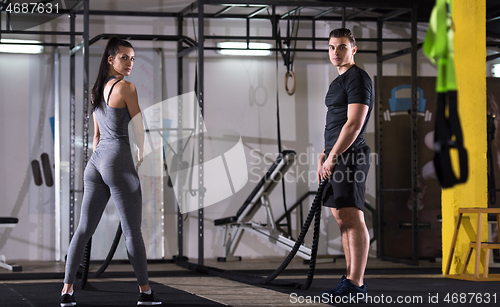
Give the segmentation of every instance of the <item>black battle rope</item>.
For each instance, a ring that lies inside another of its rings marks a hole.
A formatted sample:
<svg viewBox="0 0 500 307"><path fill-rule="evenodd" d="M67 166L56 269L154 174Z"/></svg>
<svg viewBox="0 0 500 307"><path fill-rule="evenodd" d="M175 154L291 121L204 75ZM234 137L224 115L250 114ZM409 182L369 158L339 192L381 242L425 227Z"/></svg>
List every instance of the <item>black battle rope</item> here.
<svg viewBox="0 0 500 307"><path fill-rule="evenodd" d="M174 256L175 263L180 266L196 272L228 279L244 283L260 285L266 284L271 285L293 287L298 289L307 290L311 285L314 275L319 239L320 221L321 217L322 197L323 192L328 180L323 180L319 185L318 190L306 220L302 227L301 232L292 250L278 269L277 269L266 278L252 274L228 271L220 269L192 263L185 261ZM304 239L314 216L315 220L313 239L313 244L311 252L310 266L306 282L303 284L281 280L274 280L289 264L297 252Z"/></svg>
<svg viewBox="0 0 500 307"><path fill-rule="evenodd" d="M106 270L112 259L117 249L122 233L121 223L119 223L112 245L104 262L98 270L92 275L93 279L98 277ZM86 247L83 262L81 266L81 283L80 288L85 289L87 282L89 274L90 258L92 241L92 237L88 243Z"/></svg>

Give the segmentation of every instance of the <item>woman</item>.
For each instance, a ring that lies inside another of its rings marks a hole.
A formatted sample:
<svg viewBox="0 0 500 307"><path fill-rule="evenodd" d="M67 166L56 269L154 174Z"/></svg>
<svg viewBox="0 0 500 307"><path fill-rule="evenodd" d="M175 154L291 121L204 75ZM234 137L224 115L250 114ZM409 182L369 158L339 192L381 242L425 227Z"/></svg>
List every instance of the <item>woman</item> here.
<svg viewBox="0 0 500 307"><path fill-rule="evenodd" d="M124 76L130 75L135 58L133 46L128 42L116 37L111 37L108 42L102 58L96 82L92 90L92 109L94 116L94 134L93 147L94 151L84 171L84 192L79 225L69 247L65 274L64 285L61 296L61 307L77 305L73 293L73 285L79 264L82 259L85 247L97 227L110 196L112 197L120 217L121 224L126 241L128 256L136 275L140 291L138 305L157 305L162 304L156 298L149 285L148 277L146 252L141 231L142 209L142 198L139 180L136 169L142 161L142 147L144 139L144 133L142 129L142 118L135 86L131 83L123 80ZM134 165L129 143L128 130L128 125L132 118L134 132L138 146L138 164Z"/></svg>

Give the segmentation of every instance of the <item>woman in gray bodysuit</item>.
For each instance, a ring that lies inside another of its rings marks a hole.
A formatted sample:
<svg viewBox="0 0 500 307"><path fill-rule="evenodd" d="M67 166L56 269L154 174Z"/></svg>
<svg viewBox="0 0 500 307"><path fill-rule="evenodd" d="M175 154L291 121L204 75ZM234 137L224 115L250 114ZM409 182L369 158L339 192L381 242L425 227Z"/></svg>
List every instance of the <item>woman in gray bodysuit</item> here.
<svg viewBox="0 0 500 307"><path fill-rule="evenodd" d="M94 116L94 128L93 153L84 171L84 191L79 225L69 246L63 290L61 296L61 307L75 306L76 302L73 293L73 285L78 267L82 259L85 246L95 231L108 201L112 197L120 217L121 224L126 241L127 253L136 275L140 291L138 305L161 305L149 286L146 252L141 230L142 210L142 196L137 170L142 160L142 147L144 140L141 112L135 86L131 83L123 80L124 76L130 75L135 58L133 46L128 42L113 36L108 42L102 58L97 79L92 90L92 108ZM128 124L132 120L134 132L138 146L138 163L134 165L129 143Z"/></svg>

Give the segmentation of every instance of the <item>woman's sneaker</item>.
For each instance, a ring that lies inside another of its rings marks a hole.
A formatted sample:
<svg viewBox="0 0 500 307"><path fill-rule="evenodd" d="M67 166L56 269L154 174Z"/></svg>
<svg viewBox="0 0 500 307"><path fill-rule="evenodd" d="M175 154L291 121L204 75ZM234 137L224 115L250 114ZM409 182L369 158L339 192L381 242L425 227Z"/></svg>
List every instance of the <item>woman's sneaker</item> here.
<svg viewBox="0 0 500 307"><path fill-rule="evenodd" d="M137 305L143 305L148 306L157 305L161 305L162 303L163 302L159 301L155 294L153 290L151 290L151 294L141 293L140 292L138 303L137 301Z"/></svg>
<svg viewBox="0 0 500 307"><path fill-rule="evenodd" d="M60 306L63 307L69 307L76 306L76 301L74 297L74 295L66 294L62 294L60 300Z"/></svg>

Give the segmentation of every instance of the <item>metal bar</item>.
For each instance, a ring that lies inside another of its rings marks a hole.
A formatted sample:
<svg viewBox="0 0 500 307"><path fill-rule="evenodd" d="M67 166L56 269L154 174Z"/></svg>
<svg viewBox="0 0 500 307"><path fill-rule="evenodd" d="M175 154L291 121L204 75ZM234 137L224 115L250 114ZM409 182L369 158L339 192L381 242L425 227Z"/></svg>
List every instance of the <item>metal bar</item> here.
<svg viewBox="0 0 500 307"><path fill-rule="evenodd" d="M199 0L197 0L195 1L180 11L177 16L182 16L186 15L187 12L193 11L197 9L199 5Z"/></svg>
<svg viewBox="0 0 500 307"><path fill-rule="evenodd" d="M205 38L208 39L221 40L225 39L238 40L245 40L247 36L236 36L214 35L206 35ZM411 39L400 38L396 39L392 38L387 38L382 40L385 42L411 42ZM254 40L274 40L277 39L273 36L252 36L251 38ZM356 42L376 42L380 39L374 38L356 38ZM312 41L312 37L290 37L289 40L294 41L292 40L305 41ZM314 40L321 41L327 41L330 39L327 37L318 37Z"/></svg>
<svg viewBox="0 0 500 307"><path fill-rule="evenodd" d="M182 195L183 197L182 188L179 184L176 197L178 202L177 211L177 235L178 257L181 261L183 257L183 219L179 204L183 201ZM179 96L183 94L183 57L182 53L186 50L183 51L183 45L180 39L177 44L177 50L178 54L177 59L177 95ZM181 137L183 132L182 129L182 116L183 112L182 107L182 102L178 100L178 121L177 134L179 139L178 143L177 152L181 153L183 146ZM178 36L183 36L183 18L180 14L177 18L177 32ZM183 180L181 177L177 180ZM178 173L182 175L182 171ZM179 165L180 163L183 161L179 161Z"/></svg>
<svg viewBox="0 0 500 307"><path fill-rule="evenodd" d="M178 57L182 57L181 58L191 53L192 52L197 50L197 46L193 46L191 47L182 49L182 51L178 53ZM181 43L182 45L182 42Z"/></svg>
<svg viewBox="0 0 500 307"><path fill-rule="evenodd" d="M350 15L345 19L350 20L351 20L356 17L363 14L371 11L375 9L373 8L369 8L364 10L363 10Z"/></svg>
<svg viewBox="0 0 500 307"><path fill-rule="evenodd" d="M55 255L55 261L61 261L61 252L62 244L61 246L62 227L61 223L62 219L61 212L61 142L60 132L61 134L60 119L61 118L60 111L60 62L59 49L55 47L54 54L54 163L55 167L54 170L55 202Z"/></svg>
<svg viewBox="0 0 500 307"><path fill-rule="evenodd" d="M247 48L250 48L250 18L247 18L246 21L246 40Z"/></svg>
<svg viewBox="0 0 500 307"><path fill-rule="evenodd" d="M6 12L6 30L11 30L11 24L10 19L11 21L10 16L10 12Z"/></svg>
<svg viewBox="0 0 500 307"><path fill-rule="evenodd" d="M389 60L411 53L413 53L413 48L411 47L405 49L397 51L396 52L378 57L378 61L382 62L385 61ZM416 48L415 52L422 48L423 44L424 43L420 43L416 44L417 48Z"/></svg>
<svg viewBox="0 0 500 307"><path fill-rule="evenodd" d="M74 13L78 11L83 5L84 4L84 0L80 0L73 8L72 7L70 13Z"/></svg>
<svg viewBox="0 0 500 307"><path fill-rule="evenodd" d="M257 15L268 8L267 7L266 5L265 7L263 7L255 11L247 16L247 18L252 18Z"/></svg>
<svg viewBox="0 0 500 307"><path fill-rule="evenodd" d="M317 191L309 191L306 193L301 197L288 209L288 213L290 213L298 207L302 205L303 201L307 198L312 195L316 195L317 193ZM279 225L282 220L286 217L287 213L283 213L275 222L275 224Z"/></svg>
<svg viewBox="0 0 500 307"><path fill-rule="evenodd" d="M81 41L78 45L72 48L70 48L70 55L72 55L79 51L80 49L84 48L84 41Z"/></svg>
<svg viewBox="0 0 500 307"><path fill-rule="evenodd" d="M83 38L83 94L83 168L84 170L89 158L89 150L88 146L89 142L89 112L88 108L89 104L89 68L90 64L89 55L89 30L90 25L89 14L89 6L90 8L89 0L83 0L84 11L83 22L84 33ZM83 178L83 170L82 172L82 180Z"/></svg>
<svg viewBox="0 0 500 307"><path fill-rule="evenodd" d="M340 7L344 6L349 7L362 7L367 8L376 6L378 8L411 8L411 3L405 3L404 1L400 1L396 5L394 1L377 2L375 6L373 1L339 1L335 0L331 1L309 0L299 0L291 2L296 6L315 7L331 7L333 6ZM236 5L241 5L246 6L250 2L247 0L205 0L205 4L212 5L225 5L229 4ZM290 6L291 0L251 0L252 5L263 5L286 6Z"/></svg>
<svg viewBox="0 0 500 307"><path fill-rule="evenodd" d="M61 47L68 46L69 48L69 44L55 43L42 43L44 42L36 43L31 43L13 42L0 42L0 44L7 45L29 45L44 46Z"/></svg>
<svg viewBox="0 0 500 307"><path fill-rule="evenodd" d="M401 15L409 12L413 10L411 9L400 9L398 10L394 10L394 11L387 14L383 16L383 20L386 21L393 18L397 17Z"/></svg>
<svg viewBox="0 0 500 307"><path fill-rule="evenodd" d="M37 35L70 35L68 36L75 35L79 35L77 36L83 35L83 32L78 32L72 31L66 32L68 31L32 31L12 30L4 30L0 31L3 34L16 34Z"/></svg>
<svg viewBox="0 0 500 307"><path fill-rule="evenodd" d="M419 194L418 187L418 139L417 132L418 134L417 114L418 108L417 85L417 7L416 3L411 11L411 33L412 37L411 64L411 92L412 102L411 123L412 129L411 133L412 155L412 194L412 226L413 264L417 266L419 261L418 242L418 210L417 212Z"/></svg>
<svg viewBox="0 0 500 307"><path fill-rule="evenodd" d="M198 198L200 206L198 210L198 229L199 233L198 238L198 264L203 266L204 260L204 210L203 206L204 200L204 174L203 170L204 154L203 142L204 140L203 135L204 131L203 127L204 103L205 102L204 95L204 39L205 41L204 32L204 0L198 0L198 94L198 98L200 110L200 114L198 130L199 150L198 170L199 174L198 178L199 182L199 189Z"/></svg>
<svg viewBox="0 0 500 307"><path fill-rule="evenodd" d="M293 52L324 52L322 53L328 52L328 49L313 49L293 48L287 49L289 48L286 49ZM211 47L206 47L203 49L208 50L220 50L224 49L233 50L261 50L263 49L243 48L231 48ZM371 53L376 54L378 50L359 50L355 53ZM279 52L280 50L281 49L273 48L268 48L270 49L265 49L267 50Z"/></svg>
<svg viewBox="0 0 500 307"><path fill-rule="evenodd" d="M491 55L490 55L486 57L486 61L490 61L496 59L500 57L500 53L495 54Z"/></svg>
<svg viewBox="0 0 500 307"><path fill-rule="evenodd" d="M221 10L214 14L214 17L217 17L223 14L233 8L235 6L229 6Z"/></svg>
<svg viewBox="0 0 500 307"><path fill-rule="evenodd" d="M289 11L281 16L280 19L282 19L286 18L290 15L295 13L295 12L299 11L305 7L302 6L300 6L294 9Z"/></svg>
<svg viewBox="0 0 500 307"><path fill-rule="evenodd" d="M74 234L75 220L75 94L76 86L75 75L76 69L75 56L73 53L70 57L70 170L69 174L70 178L70 187L69 191L70 195L69 210L69 230L70 242ZM71 13L70 18L70 31L75 33L75 15ZM73 48L75 44L75 36L71 34L70 39L70 48Z"/></svg>
<svg viewBox="0 0 500 307"><path fill-rule="evenodd" d="M90 10L88 14L95 16L119 16L142 17L170 17L175 18L180 13L174 12L154 12L132 11L122 11L100 10ZM71 10L59 10L59 13L51 13L53 14L62 15L71 14ZM79 15L83 15L83 10L79 10L73 13ZM49 15L51 14L46 13Z"/></svg>
<svg viewBox="0 0 500 307"><path fill-rule="evenodd" d="M345 28L346 26L346 7L344 7L346 6L342 7L342 28Z"/></svg>
<svg viewBox="0 0 500 307"><path fill-rule="evenodd" d="M316 37L316 20L313 20L312 23L312 48L315 49L316 49L316 43L315 45Z"/></svg>
<svg viewBox="0 0 500 307"><path fill-rule="evenodd" d="M335 10L335 8L331 8L318 14L313 17L313 20L315 20Z"/></svg>
<svg viewBox="0 0 500 307"><path fill-rule="evenodd" d="M500 16L496 16L491 18L490 18L486 20L486 24L487 23L498 20L499 18L500 20Z"/></svg>
<svg viewBox="0 0 500 307"><path fill-rule="evenodd" d="M376 151L379 156L379 163L376 164L376 177L377 195L376 199L377 205L377 219L378 225L382 225L383 218L383 208L382 193L383 179L381 173L381 167L382 161L381 157L382 153L381 149L382 141L381 127L382 123L381 113L382 107L382 88L383 68L383 64L381 61L377 61L377 71L376 94L376 108L374 106L376 122L375 120L376 142ZM378 227L377 239L377 257L380 258L384 255L384 247L383 226ZM381 39L383 36L383 20L379 19L377 22L377 38ZM383 40L379 40L377 43L377 58L382 57L383 45Z"/></svg>
<svg viewBox="0 0 500 307"><path fill-rule="evenodd" d="M102 39L108 39L112 36L116 36L120 38L128 40L161 41L177 41L182 40L190 45L194 45L198 44L191 38L186 36L168 35L152 35L146 34L148 35L136 34L120 34L104 33L96 36L94 38L90 39L89 44L91 45L98 41Z"/></svg>

